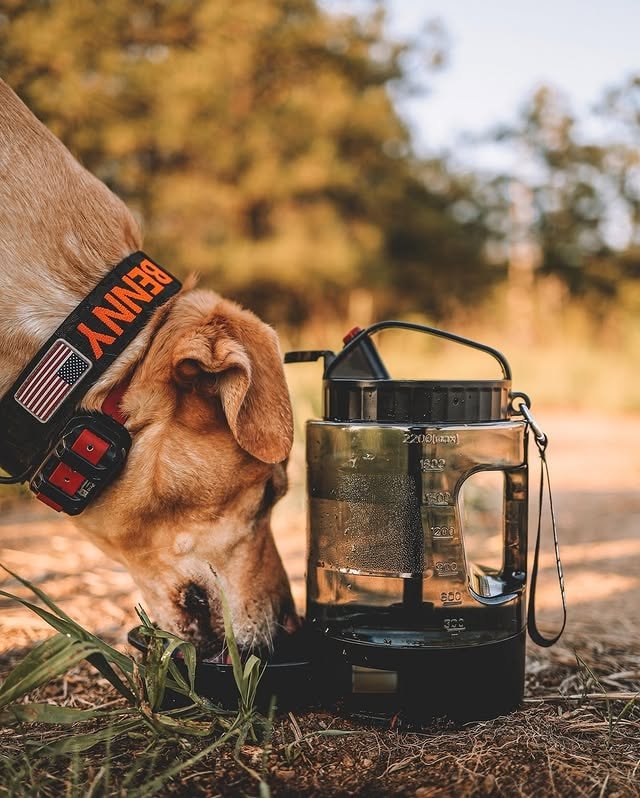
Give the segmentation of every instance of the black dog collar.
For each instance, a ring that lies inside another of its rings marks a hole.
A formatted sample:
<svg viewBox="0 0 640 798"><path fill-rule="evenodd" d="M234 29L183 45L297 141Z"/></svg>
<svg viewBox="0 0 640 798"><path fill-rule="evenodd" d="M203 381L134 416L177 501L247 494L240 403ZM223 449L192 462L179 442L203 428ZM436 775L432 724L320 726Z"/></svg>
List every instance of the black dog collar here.
<svg viewBox="0 0 640 798"><path fill-rule="evenodd" d="M122 467L130 444L128 434L122 425L103 414L83 414L74 419L76 405L148 322L153 312L179 291L182 286L177 279L142 252L136 252L123 260L108 274L63 322L26 367L0 402L0 466L18 481L31 480L31 489L40 494L43 480L47 487L58 482L62 496L39 497L59 509L74 513L82 511L87 502L80 499L93 498L106 481L105 464ZM67 496L79 499L74 509L70 509L59 500ZM88 430L96 439L82 438L83 430ZM110 466L108 482L115 476ZM69 479L68 469L78 476ZM80 483L80 475L88 478ZM74 484L77 490L69 494Z"/></svg>

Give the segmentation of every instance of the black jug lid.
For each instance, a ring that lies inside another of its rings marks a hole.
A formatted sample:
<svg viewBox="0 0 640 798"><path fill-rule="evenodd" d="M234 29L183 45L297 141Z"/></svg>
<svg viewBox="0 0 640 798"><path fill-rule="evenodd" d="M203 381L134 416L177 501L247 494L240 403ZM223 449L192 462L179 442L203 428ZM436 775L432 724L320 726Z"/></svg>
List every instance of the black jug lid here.
<svg viewBox="0 0 640 798"><path fill-rule="evenodd" d="M285 362L297 362L324 359L324 420L338 422L379 422L407 424L442 423L474 423L505 420L509 418L511 379L510 366L502 354L491 347L455 334L418 324L396 321L388 321L375 324L364 330L355 327L344 339L345 346L337 355L327 350L286 353ZM403 380L391 379L376 347L370 336L374 333L388 328L401 328L436 336L489 354L500 364L503 378L494 380L463 380L457 381Z"/></svg>
<svg viewBox="0 0 640 798"><path fill-rule="evenodd" d="M442 422L473 423L506 420L509 416L511 381L442 381L360 380L335 379L324 381L324 420L347 422L381 422L406 424L437 423Z"/></svg>

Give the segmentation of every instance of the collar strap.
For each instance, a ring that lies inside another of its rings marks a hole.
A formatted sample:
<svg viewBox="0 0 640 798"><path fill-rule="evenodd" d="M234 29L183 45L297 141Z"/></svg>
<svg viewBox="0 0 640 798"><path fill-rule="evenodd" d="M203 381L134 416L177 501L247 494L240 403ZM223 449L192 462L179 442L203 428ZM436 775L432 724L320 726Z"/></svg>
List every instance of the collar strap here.
<svg viewBox="0 0 640 798"><path fill-rule="evenodd" d="M136 252L121 261L89 294L62 323L25 368L0 402L0 466L11 475L22 475L24 482L34 473L64 426L70 421L79 402L149 321L154 311L178 292L182 283L142 252ZM107 409L107 414L115 417L120 424L123 419ZM121 396L115 400L116 412Z"/></svg>
<svg viewBox="0 0 640 798"><path fill-rule="evenodd" d="M101 412L106 415L111 417L117 422L124 425L128 417L121 407L121 403L124 396L129 387L131 380L128 378L114 386L104 400L101 407Z"/></svg>

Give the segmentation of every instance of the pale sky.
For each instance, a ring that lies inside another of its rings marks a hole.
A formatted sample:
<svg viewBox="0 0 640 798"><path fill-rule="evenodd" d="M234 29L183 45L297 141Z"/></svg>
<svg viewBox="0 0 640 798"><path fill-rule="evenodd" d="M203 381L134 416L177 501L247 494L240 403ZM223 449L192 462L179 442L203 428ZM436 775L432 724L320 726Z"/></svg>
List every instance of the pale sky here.
<svg viewBox="0 0 640 798"><path fill-rule="evenodd" d="M512 121L524 99L541 83L550 83L564 91L570 98L575 112L584 117L606 87L619 83L631 73L640 73L640 0L539 0L527 3L515 0L387 0L391 31L410 35L418 30L425 20L439 18L448 32L450 45L450 65L431 79L432 91L428 97L413 99L403 104L402 113L411 123L417 150L422 153L452 146L461 131L480 132L498 123ZM473 148L456 150L461 159L477 166L492 166L492 153ZM328 0L327 5L338 10L353 11L359 0Z"/></svg>

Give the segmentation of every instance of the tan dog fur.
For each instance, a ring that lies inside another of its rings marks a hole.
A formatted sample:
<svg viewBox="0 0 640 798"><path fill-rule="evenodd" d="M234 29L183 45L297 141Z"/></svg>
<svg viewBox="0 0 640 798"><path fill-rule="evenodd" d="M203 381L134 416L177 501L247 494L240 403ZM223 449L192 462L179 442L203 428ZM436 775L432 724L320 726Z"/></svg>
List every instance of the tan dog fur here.
<svg viewBox="0 0 640 798"><path fill-rule="evenodd" d="M222 588L230 605L234 630L240 646L269 645L281 625L291 630L296 622L289 586L270 529L270 506L287 490L284 465L292 442L292 416L277 339L273 330L248 311L210 291L194 290L191 284L156 313L151 322L89 392L80 406L98 410L108 392L125 378L131 380L123 401L134 443L124 472L76 521L96 545L128 567L158 624L195 642L204 654L219 650L223 638L219 594ZM0 395L4 394L27 363L70 312L115 264L142 245L139 227L123 203L98 180L82 168L58 140L30 112L6 84L0 81Z"/></svg>

